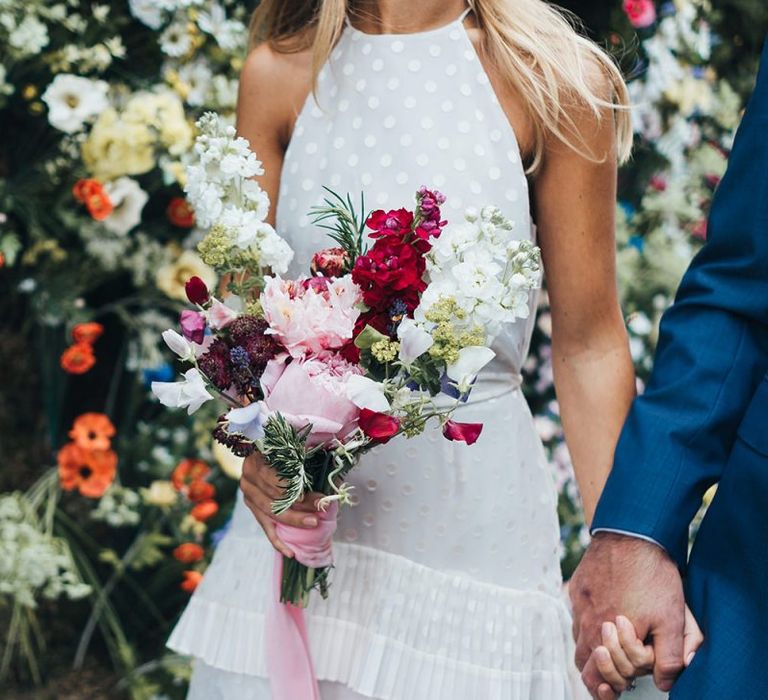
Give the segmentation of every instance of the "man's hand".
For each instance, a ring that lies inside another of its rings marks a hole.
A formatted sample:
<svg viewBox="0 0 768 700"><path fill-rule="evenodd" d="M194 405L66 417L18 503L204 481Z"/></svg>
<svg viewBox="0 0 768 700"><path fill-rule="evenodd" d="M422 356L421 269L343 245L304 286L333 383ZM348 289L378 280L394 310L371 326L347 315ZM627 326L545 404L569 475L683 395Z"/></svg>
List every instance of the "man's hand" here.
<svg viewBox="0 0 768 700"><path fill-rule="evenodd" d="M576 640L576 662L586 686L596 698L599 685L604 682L591 651L602 644L602 624L624 614L634 625L638 637L652 644L655 656L654 679L658 689L668 692L684 667L685 603L681 578L676 565L662 548L640 539L611 533L597 533L570 582L569 589L574 615L574 636Z"/></svg>

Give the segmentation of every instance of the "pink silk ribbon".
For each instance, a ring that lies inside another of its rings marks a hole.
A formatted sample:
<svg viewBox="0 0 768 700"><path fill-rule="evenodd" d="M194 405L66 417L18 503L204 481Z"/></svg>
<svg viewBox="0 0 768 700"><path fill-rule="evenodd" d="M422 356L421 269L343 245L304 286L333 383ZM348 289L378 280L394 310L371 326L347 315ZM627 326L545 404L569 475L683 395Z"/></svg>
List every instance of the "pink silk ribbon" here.
<svg viewBox="0 0 768 700"><path fill-rule="evenodd" d="M273 700L320 700L319 688L313 664L303 609L297 606L281 603L280 598L283 564L282 554L276 552L274 571L274 582L273 599L268 611L266 623L266 655ZM332 538L337 526L338 504L334 501L325 512L318 512L318 526L313 529L302 529L278 523L276 528L278 537L294 552L297 561L310 568L320 568L332 565Z"/></svg>

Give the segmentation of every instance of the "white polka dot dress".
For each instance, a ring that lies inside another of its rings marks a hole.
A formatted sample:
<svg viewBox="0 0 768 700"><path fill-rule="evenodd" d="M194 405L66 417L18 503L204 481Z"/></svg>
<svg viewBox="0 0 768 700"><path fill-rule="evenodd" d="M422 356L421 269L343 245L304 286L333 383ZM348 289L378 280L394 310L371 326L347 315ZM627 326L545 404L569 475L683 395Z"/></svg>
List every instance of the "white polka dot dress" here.
<svg viewBox="0 0 768 700"><path fill-rule="evenodd" d="M351 475L355 505L342 511L335 546L335 563L329 600L312 599L307 615L315 666L325 698L401 700L571 700L578 695L571 662L570 619L561 595L556 489L519 385L519 374L530 340L530 322L510 326L494 347L498 356L476 387L469 404L461 408L457 420L484 423L484 433L473 447L447 441L436 428L413 440L397 439L372 451ZM277 207L277 227L297 251L291 274L306 274L312 254L329 243L321 230L312 227L307 212L324 198L323 185L357 198L363 190L371 208L410 208L420 185L437 188L447 196L444 217L457 222L467 206L497 205L515 222L514 236L532 238L527 184L516 139L467 34L462 18L434 31L403 35L368 35L348 25L319 76L317 98L310 96L298 118L285 158ZM263 632L264 612L271 593L272 549L249 510L239 501L230 530L168 643L173 649L199 658L190 698L244 700L268 697Z"/></svg>

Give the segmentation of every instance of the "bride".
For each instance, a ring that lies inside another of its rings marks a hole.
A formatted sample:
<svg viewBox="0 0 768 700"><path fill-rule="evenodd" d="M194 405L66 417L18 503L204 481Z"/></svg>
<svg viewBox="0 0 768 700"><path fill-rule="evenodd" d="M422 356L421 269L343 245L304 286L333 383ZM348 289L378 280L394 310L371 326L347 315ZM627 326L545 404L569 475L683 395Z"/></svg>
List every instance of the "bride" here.
<svg viewBox="0 0 768 700"><path fill-rule="evenodd" d="M323 185L343 194L365 192L374 209L406 206L422 184L446 194L445 219L456 222L468 206L497 205L515 224L514 237L538 240L544 259L552 316L553 363L564 425L588 520L606 479L618 434L634 393L634 374L616 288L614 233L617 163L628 156L631 139L625 84L613 63L543 0L367 0L262 0L252 21L253 48L243 68L238 109L238 128L265 164L261 186L272 196L274 225L297 251L291 275L307 273L312 253L325 246L323 234L310 226L306 213L323 198ZM312 652L323 699L569 700L583 693L573 667L569 613L562 600L555 487L520 384L532 328L521 320L495 343L496 360L480 377L458 420L485 423L483 437L472 447L443 440L438 430L376 448L351 475L356 505L343 513L337 534L330 598L313 597L307 615ZM269 503L280 492L271 470L256 455L246 460L232 526L168 643L172 649L197 657L189 697L202 700L253 700L269 697L263 634L265 610L270 600L273 550L292 554L277 535ZM280 518L302 528L317 525L312 498Z"/></svg>

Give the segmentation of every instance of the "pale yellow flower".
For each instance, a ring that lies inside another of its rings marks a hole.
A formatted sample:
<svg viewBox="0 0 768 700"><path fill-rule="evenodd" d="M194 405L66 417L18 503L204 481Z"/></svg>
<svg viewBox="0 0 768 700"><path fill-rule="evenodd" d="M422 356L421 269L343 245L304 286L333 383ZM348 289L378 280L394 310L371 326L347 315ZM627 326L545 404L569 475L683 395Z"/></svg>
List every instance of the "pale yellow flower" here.
<svg viewBox="0 0 768 700"><path fill-rule="evenodd" d="M189 534L197 538L203 537L207 530L207 527L205 523L197 520L189 514L183 518L180 524L180 531L185 534Z"/></svg>
<svg viewBox="0 0 768 700"><path fill-rule="evenodd" d="M244 458L237 456L226 446L214 440L212 446L212 453L221 470L229 477L235 480L240 480Z"/></svg>
<svg viewBox="0 0 768 700"><path fill-rule="evenodd" d="M191 250L185 250L170 263L163 266L157 271L156 280L157 287L171 298L182 300L186 300L185 284L193 276L200 277L209 289L215 289L217 281L217 276L214 270L203 262L197 253Z"/></svg>
<svg viewBox="0 0 768 700"><path fill-rule="evenodd" d="M85 164L93 175L102 180L109 181L125 175L136 175L146 173L155 166L154 145L155 140L151 131L146 125L126 121L112 108L108 108L99 116L82 148L82 155Z"/></svg>
<svg viewBox="0 0 768 700"><path fill-rule="evenodd" d="M148 504L160 507L169 507L175 504L178 494L171 481L157 480L150 484L149 488L142 489L142 496L145 502Z"/></svg>

